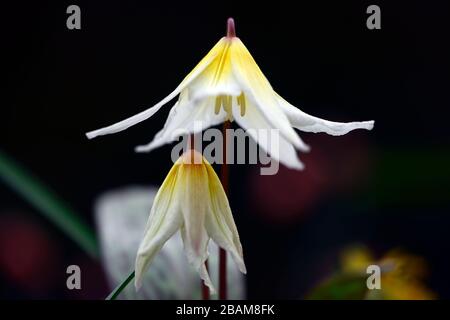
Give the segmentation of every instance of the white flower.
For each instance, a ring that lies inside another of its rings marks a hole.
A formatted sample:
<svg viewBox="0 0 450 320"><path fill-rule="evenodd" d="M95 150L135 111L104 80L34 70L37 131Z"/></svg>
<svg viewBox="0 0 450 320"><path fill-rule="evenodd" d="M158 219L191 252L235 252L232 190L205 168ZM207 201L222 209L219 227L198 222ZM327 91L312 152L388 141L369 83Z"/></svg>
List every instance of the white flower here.
<svg viewBox="0 0 450 320"><path fill-rule="evenodd" d="M105 193L96 199L95 214L102 259L102 264L111 288L118 286L130 271L130 266L135 264L136 251L142 239L150 211L158 190L157 186L125 186ZM127 286L118 297L120 299L143 300L165 300L170 299L193 300L202 299L202 289L199 285L198 273L189 265L184 253L183 243L180 233L176 234L170 238L152 262L151 267L143 276L141 289L137 292L133 286ZM229 299L238 300L245 299L245 278L233 262L230 255L227 264L227 291ZM207 248L211 254L208 259L209 274L213 283L218 283L219 269L218 246L211 240Z"/></svg>
<svg viewBox="0 0 450 320"><path fill-rule="evenodd" d="M110 126L87 133L88 138L119 132L151 117L163 106L178 95L178 100L170 111L168 118L162 130L158 132L152 142L147 145L136 147L137 152L146 152L173 141L183 133L195 133L228 120L235 121L248 132L257 143L274 158L290 168L302 169L303 165L298 158L295 149L307 152L310 148L303 142L293 128L308 132L323 132L333 135L342 135L354 129L373 129L374 121L344 123L327 121L307 114L287 102L275 92L247 49L239 38L235 36L234 21L230 18L228 22L228 31L227 36L222 38L189 74L185 78L177 88L164 99L152 107L136 115ZM280 134L278 145L270 145L267 139L267 135L257 135L255 130L248 129L274 129L279 130Z"/></svg>
<svg viewBox="0 0 450 320"><path fill-rule="evenodd" d="M135 266L135 288L140 288L144 274L156 255L167 241L180 229L188 261L197 271L204 282L214 294L215 290L210 278L204 262L208 259L208 243L211 238L220 247L229 252L241 272L246 274L246 269L243 259L242 248L237 230L225 192L214 170L202 155L195 151L191 150L183 154L173 166L155 197L143 239L138 250Z"/></svg>

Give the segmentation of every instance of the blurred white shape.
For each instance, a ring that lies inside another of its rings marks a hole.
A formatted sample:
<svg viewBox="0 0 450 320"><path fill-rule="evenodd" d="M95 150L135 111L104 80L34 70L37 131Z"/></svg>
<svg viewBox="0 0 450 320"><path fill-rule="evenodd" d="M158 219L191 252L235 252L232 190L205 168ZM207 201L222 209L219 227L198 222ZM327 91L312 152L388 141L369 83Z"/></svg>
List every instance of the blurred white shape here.
<svg viewBox="0 0 450 320"><path fill-rule="evenodd" d="M102 194L97 200L95 204L96 221L100 244L103 264L111 290L124 280L133 269L137 251L144 232L145 227L152 204L158 188L154 187L129 186ZM121 299L201 299L201 282L196 271L190 266L184 253L183 244L178 232L164 246L152 263L144 279L142 288L137 293L132 281L117 298ZM227 255L227 267L228 299L245 299L245 284L244 277L233 262L231 256ZM211 278L218 288L218 246L210 240L209 247L210 255L208 261ZM217 299L217 295L212 295L211 299Z"/></svg>

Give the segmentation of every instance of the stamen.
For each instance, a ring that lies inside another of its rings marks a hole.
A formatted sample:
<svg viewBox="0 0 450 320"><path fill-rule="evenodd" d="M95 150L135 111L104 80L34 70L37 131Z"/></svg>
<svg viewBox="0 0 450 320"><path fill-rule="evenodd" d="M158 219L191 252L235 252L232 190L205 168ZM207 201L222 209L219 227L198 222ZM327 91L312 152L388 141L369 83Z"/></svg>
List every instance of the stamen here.
<svg viewBox="0 0 450 320"><path fill-rule="evenodd" d="M240 107L240 114L241 116L245 116L246 110L246 101L243 91L240 96L237 97L237 102Z"/></svg>
<svg viewBox="0 0 450 320"><path fill-rule="evenodd" d="M215 114L219 114L220 113L220 109L222 106L224 110L227 114L227 120L232 121L233 121L232 112L232 98L234 98L230 95L219 95L216 97L214 110Z"/></svg>
<svg viewBox="0 0 450 320"><path fill-rule="evenodd" d="M220 95L216 97L215 104L215 113L216 115L220 113L221 103L222 105L221 97Z"/></svg>

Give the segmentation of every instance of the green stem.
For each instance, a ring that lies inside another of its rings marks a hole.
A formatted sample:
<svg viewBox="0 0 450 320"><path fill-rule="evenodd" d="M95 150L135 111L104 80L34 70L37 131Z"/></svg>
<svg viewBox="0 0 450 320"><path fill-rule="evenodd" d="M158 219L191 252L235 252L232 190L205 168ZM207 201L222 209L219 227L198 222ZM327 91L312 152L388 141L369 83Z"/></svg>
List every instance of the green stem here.
<svg viewBox="0 0 450 320"><path fill-rule="evenodd" d="M121 283L109 294L105 300L115 300L119 294L123 291L132 280L135 276L135 271L132 271L125 280Z"/></svg>
<svg viewBox="0 0 450 320"><path fill-rule="evenodd" d="M30 173L11 159L0 150L0 181L3 180L8 186L19 194L42 214L59 228L74 241L88 254L94 258L98 258L99 254L96 239L93 230L80 219L76 213L61 200L46 186Z"/></svg>

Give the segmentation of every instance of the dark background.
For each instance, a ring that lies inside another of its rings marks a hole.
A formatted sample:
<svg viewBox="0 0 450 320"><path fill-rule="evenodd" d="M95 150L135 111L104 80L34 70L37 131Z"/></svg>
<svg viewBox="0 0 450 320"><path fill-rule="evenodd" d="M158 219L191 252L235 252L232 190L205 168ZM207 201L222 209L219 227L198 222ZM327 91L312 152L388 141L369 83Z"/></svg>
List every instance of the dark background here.
<svg viewBox="0 0 450 320"><path fill-rule="evenodd" d="M2 4L2 47L5 78L1 105L0 150L31 171L93 225L93 200L103 191L131 184L160 184L171 167L169 144L148 154L134 154L134 146L149 142L164 123L170 104L150 119L124 132L88 141L83 133L115 122L149 107L167 95L224 34L226 18L235 17L237 34L246 45L277 92L304 111L326 119L338 121L376 120L374 131L357 131L341 137L300 133L305 142L312 146L311 153L299 156L307 164L304 172L293 172L282 167L278 176L260 177L256 166L232 166L230 200L245 252L249 298L301 298L325 275L334 270L339 251L353 243L363 243L380 255L393 248L400 247L425 258L430 268L429 287L442 298L450 298L449 192L450 162L448 126L449 104L449 8L443 2L315 1L248 3L229 1L203 3L162 1L63 1L48 3L40 2ZM102 298L109 292L101 267L0 180L0 212L2 241L0 259L0 298ZM82 293L69 292L65 287L65 267L69 264L81 264L88 280ZM66 9L71 3L81 6L82 30L67 30ZM372 3L381 7L382 30L367 30L366 9ZM20 262L21 253L33 257L33 266L27 269Z"/></svg>

